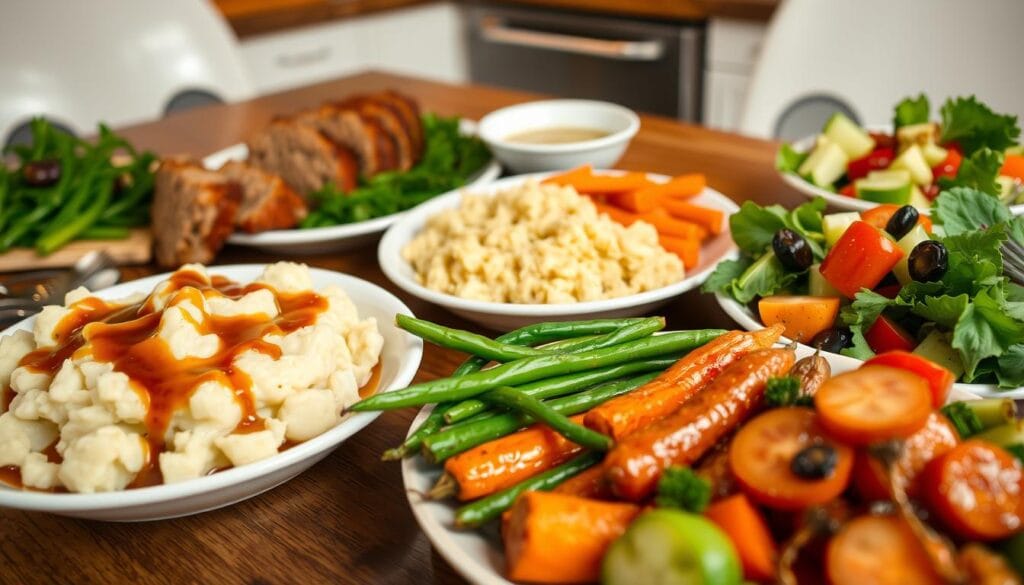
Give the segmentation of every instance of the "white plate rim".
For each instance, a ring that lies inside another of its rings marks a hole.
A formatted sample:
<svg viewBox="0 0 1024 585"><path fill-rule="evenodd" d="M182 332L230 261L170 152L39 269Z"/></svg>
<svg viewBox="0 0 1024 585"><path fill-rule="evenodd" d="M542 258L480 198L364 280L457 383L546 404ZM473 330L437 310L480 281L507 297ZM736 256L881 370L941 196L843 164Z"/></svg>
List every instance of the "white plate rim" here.
<svg viewBox="0 0 1024 585"><path fill-rule="evenodd" d="M247 482L277 469L284 468L334 448L364 428L379 416L380 412L352 413L333 428L320 435L266 459L183 482L118 491L88 494L36 492L0 486L0 507L57 513L68 512L84 512L120 507L135 507L177 500ZM386 392L407 386L418 370L422 357L423 341L406 333L403 355L407 358L398 366L393 382L378 392ZM309 267L312 278L328 278L343 289L354 284L371 287L387 303L403 314L413 316L411 310L398 298L374 283L349 275L329 270ZM120 298L139 291L149 292L158 283L168 278L173 273L168 272L123 283L91 293L104 298ZM234 264L207 267L211 274L221 274L233 279L256 278L267 264ZM0 332L4 336L35 321L34 315Z"/></svg>
<svg viewBox="0 0 1024 585"><path fill-rule="evenodd" d="M848 197L822 188L812 184L795 173L783 171L776 168L776 172L785 182L799 191L808 198L823 197L833 208L851 211L865 211L871 209L881 204L852 197ZM788 144L797 152L806 153L813 147L818 135L803 137ZM870 131L892 133L892 125L872 125L865 127ZM1012 215L1024 215L1024 204L1007 206ZM930 209L922 211L930 215Z"/></svg>
<svg viewBox="0 0 1024 585"><path fill-rule="evenodd" d="M402 479L407 501L419 525L436 551L464 578L477 585L516 585L479 557L471 554L452 539L454 535L464 533L442 523L437 517L437 512L432 510L432 506L444 506L451 509L453 505L449 502L435 502L422 498L415 483L416 479L423 479L425 474L416 468L418 463L422 464L421 457L403 459L401 463ZM407 436L418 427L434 408L432 404L421 409L410 425ZM961 388L956 388L950 400L974 400L982 397ZM859 365L858 360L852 360L844 363L835 359L846 357L827 353L824 355L830 364L839 364L852 369ZM486 536L477 531L467 531L471 538L494 551ZM798 358L813 354L815 350L801 345L797 350Z"/></svg>
<svg viewBox="0 0 1024 585"><path fill-rule="evenodd" d="M259 247L270 246L287 246L338 241L383 231L410 210L355 223L305 229L270 230L252 234L234 231L227 240L228 244ZM248 156L247 144L238 143L210 154L202 159L203 166L214 169L231 160L245 160ZM481 186L492 182L499 177L502 171L500 163L492 154L490 160L467 180L465 187ZM462 118L460 122L460 130L466 135L476 135L478 126L476 122Z"/></svg>
<svg viewBox="0 0 1024 585"><path fill-rule="evenodd" d="M469 188L461 188L436 197L412 210L386 231L378 247L378 261L385 275L398 287L411 294L434 304L456 310L517 317L542 317L546 315L571 316L619 309L656 302L679 295L701 285L720 262L738 257L738 250L733 242L721 257L698 272L687 272L683 280L657 289L615 298L573 303L552 304L504 303L466 299L429 289L402 273L401 267L409 265L401 255L401 230L406 227L422 226L428 217L439 211L453 206ZM558 172L540 172L507 177L483 186L487 194L519 185L530 180L541 180ZM710 196L728 216L738 211L739 207L733 200L712 188L706 187L703 194ZM670 176L647 172L647 178L657 182L667 182ZM610 170L594 170L600 174L620 174L626 171ZM730 237L727 229L715 238Z"/></svg>
<svg viewBox="0 0 1024 585"><path fill-rule="evenodd" d="M715 297L720 307L738 324L743 328L749 331L760 329L764 327L749 309L735 300L720 292L716 292ZM956 383L954 387L961 391L986 398L1001 398L1024 399L1024 387L1001 390L996 385L988 384ZM831 361L835 361L839 363L860 364L864 361L852 357L828 352L821 352ZM815 351L811 347L798 342L799 348L804 348L808 351Z"/></svg>

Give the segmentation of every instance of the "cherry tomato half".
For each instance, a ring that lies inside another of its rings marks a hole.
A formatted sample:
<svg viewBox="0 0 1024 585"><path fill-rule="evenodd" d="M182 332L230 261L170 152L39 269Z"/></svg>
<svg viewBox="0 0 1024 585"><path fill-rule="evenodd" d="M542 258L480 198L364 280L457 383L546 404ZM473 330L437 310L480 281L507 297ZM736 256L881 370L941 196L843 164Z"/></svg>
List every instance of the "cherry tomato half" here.
<svg viewBox="0 0 1024 585"><path fill-rule="evenodd" d="M893 367L909 371L921 377L928 383L932 393L932 403L935 408L939 408L945 404L949 393L955 382L955 376L951 371L921 356L901 350L896 350L877 355L868 360L865 365L875 364Z"/></svg>
<svg viewBox="0 0 1024 585"><path fill-rule="evenodd" d="M932 412L931 393L926 382L918 376L907 371L885 366L871 365L832 377L820 387L814 399L822 426L834 436L851 444L865 445L896 438L907 438L924 426Z"/></svg>

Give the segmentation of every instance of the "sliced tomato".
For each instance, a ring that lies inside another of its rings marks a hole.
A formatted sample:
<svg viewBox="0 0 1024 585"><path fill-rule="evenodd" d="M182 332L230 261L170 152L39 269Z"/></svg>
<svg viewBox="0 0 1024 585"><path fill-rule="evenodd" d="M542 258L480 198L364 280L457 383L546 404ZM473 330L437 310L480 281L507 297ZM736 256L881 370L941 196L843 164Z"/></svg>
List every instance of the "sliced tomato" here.
<svg viewBox="0 0 1024 585"><path fill-rule="evenodd" d="M941 177L952 178L956 176L962 161L962 155L957 148L949 147L947 150L947 154L946 158L932 169L932 173L936 180Z"/></svg>
<svg viewBox="0 0 1024 585"><path fill-rule="evenodd" d="M854 183L851 182L839 189L839 194L848 197L855 198L857 197Z"/></svg>
<svg viewBox="0 0 1024 585"><path fill-rule="evenodd" d="M902 327L884 315L880 315L872 325L865 333L865 338L873 351L877 353L882 353L894 351L912 351L916 345L916 340Z"/></svg>
<svg viewBox="0 0 1024 585"><path fill-rule="evenodd" d="M882 231L863 221L856 221L850 225L823 259L819 270L825 280L847 297L852 298L863 288L872 289L880 283L904 255L903 251Z"/></svg>
<svg viewBox="0 0 1024 585"><path fill-rule="evenodd" d="M819 417L824 428L839 439L855 445L865 445L896 438L907 438L924 426L932 412L931 393L926 382L918 376L907 371L886 366L870 365L831 378L820 387L814 398Z"/></svg>
<svg viewBox="0 0 1024 585"><path fill-rule="evenodd" d="M860 158L849 162L847 169L847 177L851 181L867 176L871 171L888 168L892 163L895 156L894 148L888 146L882 146L876 148L866 155Z"/></svg>
<svg viewBox="0 0 1024 585"><path fill-rule="evenodd" d="M839 496L849 484L855 452L848 446L830 437L821 426L815 412L809 408L789 407L770 410L753 419L741 428L735 437L729 451L729 467L743 490L755 501L767 506L782 509L800 509L825 503ZM792 459L802 450L812 445L830 445L836 452L836 463L831 473L823 479L804 479L791 470Z"/></svg>
<svg viewBox="0 0 1024 585"><path fill-rule="evenodd" d="M949 393L955 382L955 375L947 369L919 355L905 351L897 350L876 355L867 361L866 365L871 364L888 366L906 370L920 376L928 383L932 393L932 400L934 408L939 408L945 404Z"/></svg>
<svg viewBox="0 0 1024 585"><path fill-rule="evenodd" d="M860 215L861 220L885 232L885 230L891 218L902 206L894 204L880 204L875 207L861 212ZM932 233L933 229L933 224L929 216L923 214L919 214L916 225L921 225L928 233Z"/></svg>
<svg viewBox="0 0 1024 585"><path fill-rule="evenodd" d="M846 524L829 542L826 551L826 573L830 585L938 585L944 582L934 568L926 551L904 520L895 516L859 516Z"/></svg>
<svg viewBox="0 0 1024 585"><path fill-rule="evenodd" d="M891 467L892 481L901 487L910 497L915 498L921 493L921 474L929 462L953 449L959 442L958 434L946 417L934 411L929 417L924 427L913 434L904 441L900 455ZM853 483L859 494L866 500L887 500L893 498L888 477L882 463L868 454L866 450L862 450L857 453L853 475Z"/></svg>
<svg viewBox="0 0 1024 585"><path fill-rule="evenodd" d="M923 498L929 507L950 530L964 538L978 540L995 540L1008 537L1024 529L1024 473L1020 462L1004 449L982 440L970 439L933 460L926 466L923 476Z"/></svg>

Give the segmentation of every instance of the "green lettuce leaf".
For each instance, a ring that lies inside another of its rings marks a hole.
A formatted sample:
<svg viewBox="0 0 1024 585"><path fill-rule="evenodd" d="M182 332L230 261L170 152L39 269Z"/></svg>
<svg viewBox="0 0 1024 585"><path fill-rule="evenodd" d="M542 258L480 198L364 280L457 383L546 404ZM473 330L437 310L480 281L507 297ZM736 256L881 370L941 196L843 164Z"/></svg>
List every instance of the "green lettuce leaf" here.
<svg viewBox="0 0 1024 585"><path fill-rule="evenodd" d="M988 357L998 357L1007 351L1011 346L1024 341L1024 324L1007 315L999 301L989 290L981 290L973 299L962 314L953 331L952 346L960 352L965 368L964 381L972 382L978 375L977 369L980 362Z"/></svg>
<svg viewBox="0 0 1024 585"><path fill-rule="evenodd" d="M930 118L930 104L926 95L922 93L916 98L906 97L896 106L895 111L893 124L896 129L905 126L928 122Z"/></svg>
<svg viewBox="0 0 1024 585"><path fill-rule="evenodd" d="M759 255L771 245L772 238L778 230L788 226L786 220L787 211L779 205L775 205L763 207L751 201L745 201L737 213L733 214L729 219L732 236L739 249L747 254Z"/></svg>
<svg viewBox="0 0 1024 585"><path fill-rule="evenodd" d="M973 188L992 196L998 197L1001 190L999 184L995 181L1003 164L1004 156L1001 151L995 151L983 146L976 151L970 156L963 159L958 170L957 174L954 178L940 177L939 184L941 188L948 189L959 186Z"/></svg>
<svg viewBox="0 0 1024 585"><path fill-rule="evenodd" d="M965 293L971 296L984 288L996 285L1002 285L1006 279L1002 275L1002 259L1000 248L1007 237L1004 224L998 224L983 231L963 232L957 235L944 237L942 241L948 252L948 268L942 279L945 293L954 296Z"/></svg>
<svg viewBox="0 0 1024 585"><path fill-rule="evenodd" d="M710 276L706 279L701 288L702 292L709 293L715 293L720 292L731 294L731 288L734 281L739 278L750 265L753 261L748 257L745 256L738 259L720 262Z"/></svg>
<svg viewBox="0 0 1024 585"><path fill-rule="evenodd" d="M974 188L966 187L955 187L939 194L933 205L933 212L938 222L941 223L947 236L953 236L966 232L971 232L1007 221L1011 216L1007 208L995 198Z"/></svg>
<svg viewBox="0 0 1024 585"><path fill-rule="evenodd" d="M952 329L957 323L970 302L968 295L962 294L954 297L947 295L927 297L913 306L913 313L947 328Z"/></svg>
<svg viewBox="0 0 1024 585"><path fill-rule="evenodd" d="M941 143L953 142L958 143L964 154L968 156L984 146L997 151L1002 151L1016 144L1021 132L1015 115L1001 115L994 112L986 105L977 100L974 96L947 100L941 108L942 130Z"/></svg>
<svg viewBox="0 0 1024 585"><path fill-rule="evenodd" d="M776 155L775 166L778 171L788 173L796 173L799 167L809 155L809 153L803 153L796 151L789 143L783 143Z"/></svg>
<svg viewBox="0 0 1024 585"><path fill-rule="evenodd" d="M857 293L852 303L841 310L840 319L851 331L853 339L852 345L842 350L841 354L863 360L870 358L874 354L863 335L874 323L884 310L894 305L897 301L866 289Z"/></svg>
<svg viewBox="0 0 1024 585"><path fill-rule="evenodd" d="M744 273L733 281L731 291L733 298L744 305L759 297L768 296L784 290L795 282L799 277L800 273L787 272L780 262L772 252L768 252L747 268Z"/></svg>

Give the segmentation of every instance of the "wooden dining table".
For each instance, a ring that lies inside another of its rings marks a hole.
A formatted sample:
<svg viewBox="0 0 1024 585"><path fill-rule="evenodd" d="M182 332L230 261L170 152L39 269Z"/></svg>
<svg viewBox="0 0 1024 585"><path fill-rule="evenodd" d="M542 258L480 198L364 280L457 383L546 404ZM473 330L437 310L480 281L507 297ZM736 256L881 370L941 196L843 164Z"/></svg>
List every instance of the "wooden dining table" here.
<svg viewBox="0 0 1024 585"><path fill-rule="evenodd" d="M183 518L141 523L108 523L0 509L0 583L235 583L258 584L297 583L465 583L456 570L435 552L411 513L397 462L381 462L380 453L404 439L416 410L387 412L303 474L269 492L225 508ZM416 97L425 111L476 119L495 109L544 96L475 85L453 85L377 72L369 72L237 103L211 106L176 114L154 122L118 129L137 146L165 155L187 154L199 157L241 142L275 117L357 93L393 88ZM779 178L773 167L776 143L647 115L618 167L673 175L690 172L704 172L710 186L739 202L747 200L795 204L803 198ZM402 299L417 316L451 326L480 331L478 326L398 290L381 272L373 246L360 250L286 258L360 277L388 289ZM671 329L735 326L710 296L694 290L675 298L663 311ZM465 355L427 345L416 382L447 376ZM216 264L272 262L283 258L231 245L217 256ZM134 279L160 271L155 265L123 267L123 278Z"/></svg>

